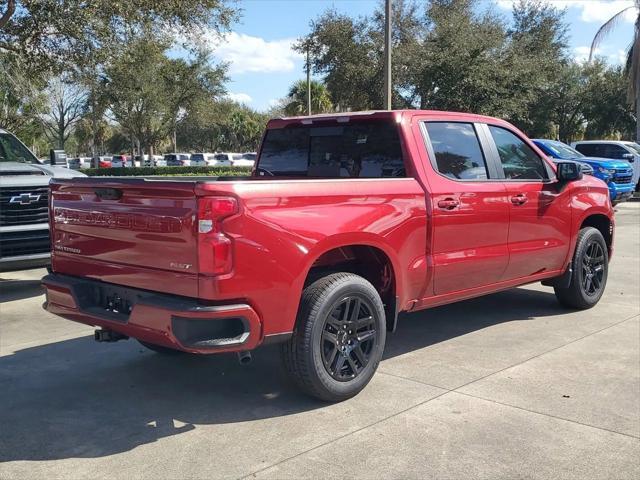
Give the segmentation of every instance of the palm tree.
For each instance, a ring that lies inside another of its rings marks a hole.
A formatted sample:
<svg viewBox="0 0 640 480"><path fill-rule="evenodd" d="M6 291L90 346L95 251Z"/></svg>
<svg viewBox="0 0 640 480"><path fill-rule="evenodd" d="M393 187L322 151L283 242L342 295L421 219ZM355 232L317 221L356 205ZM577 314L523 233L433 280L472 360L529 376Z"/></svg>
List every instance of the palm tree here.
<svg viewBox="0 0 640 480"><path fill-rule="evenodd" d="M307 84L306 80L299 80L293 84L286 99L285 112L288 115L305 115L307 112ZM312 113L323 113L331 111L333 108L329 92L324 84L313 79L311 82L311 101Z"/></svg>
<svg viewBox="0 0 640 480"><path fill-rule="evenodd" d="M614 15L601 26L594 37L590 48L589 61L590 62L597 48L607 35L613 31L626 13L632 9L636 10L637 14L633 41L629 48L626 67L629 77L629 100L636 106L636 141L640 141L640 0L634 0L634 5L629 6L621 10Z"/></svg>

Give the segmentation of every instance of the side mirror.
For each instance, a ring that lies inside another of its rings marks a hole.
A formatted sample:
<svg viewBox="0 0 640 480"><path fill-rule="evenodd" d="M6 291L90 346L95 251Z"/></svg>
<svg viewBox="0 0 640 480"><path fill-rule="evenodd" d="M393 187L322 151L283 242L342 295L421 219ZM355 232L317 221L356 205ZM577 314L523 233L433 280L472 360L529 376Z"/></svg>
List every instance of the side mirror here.
<svg viewBox="0 0 640 480"><path fill-rule="evenodd" d="M622 155L622 158L631 162L632 164L633 162L635 157L634 156L632 153L626 153Z"/></svg>
<svg viewBox="0 0 640 480"><path fill-rule="evenodd" d="M556 175L559 183L566 183L582 179L583 177L582 168L580 164L576 162L570 162L565 161L561 162L557 162L557 171Z"/></svg>

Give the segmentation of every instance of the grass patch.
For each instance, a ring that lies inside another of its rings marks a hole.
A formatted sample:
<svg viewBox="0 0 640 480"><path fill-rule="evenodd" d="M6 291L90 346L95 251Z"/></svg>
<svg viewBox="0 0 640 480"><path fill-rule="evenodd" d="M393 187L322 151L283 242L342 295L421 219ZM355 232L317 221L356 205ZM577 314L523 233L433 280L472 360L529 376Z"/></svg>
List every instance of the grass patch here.
<svg viewBox="0 0 640 480"><path fill-rule="evenodd" d="M252 169L249 167L205 167L188 166L184 167L137 167L115 168L92 168L81 171L89 176L112 176L116 177L121 176L215 176L241 176L250 175Z"/></svg>

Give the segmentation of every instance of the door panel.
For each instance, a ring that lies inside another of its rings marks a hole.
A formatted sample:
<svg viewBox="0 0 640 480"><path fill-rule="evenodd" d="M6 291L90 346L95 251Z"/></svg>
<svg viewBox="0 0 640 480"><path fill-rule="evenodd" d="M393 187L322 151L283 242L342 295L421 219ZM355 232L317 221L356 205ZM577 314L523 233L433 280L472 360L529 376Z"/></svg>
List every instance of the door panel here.
<svg viewBox="0 0 640 480"><path fill-rule="evenodd" d="M496 282L502 277L508 262L508 245L509 206L504 183L488 181L493 171L487 163L477 135L477 128L472 123L431 121L432 117L421 126L430 162L424 168L433 170L429 175L429 195L433 209L433 225L432 250L434 295L440 295L460 291Z"/></svg>
<svg viewBox="0 0 640 480"><path fill-rule="evenodd" d="M571 212L571 207L568 195L563 194L557 183L550 180L551 174L545 162L530 146L527 142L516 133L503 127L489 125L486 129L494 156L502 170L503 181L509 201L510 219L508 239L509 263L502 280L509 280L526 277L546 271L562 270L569 249Z"/></svg>

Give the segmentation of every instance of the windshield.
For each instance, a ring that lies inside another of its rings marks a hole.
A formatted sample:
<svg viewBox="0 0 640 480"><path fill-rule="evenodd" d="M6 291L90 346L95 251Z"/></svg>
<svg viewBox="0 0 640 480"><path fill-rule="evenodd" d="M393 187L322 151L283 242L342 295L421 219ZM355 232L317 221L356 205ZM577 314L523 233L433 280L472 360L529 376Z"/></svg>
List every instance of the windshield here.
<svg viewBox="0 0 640 480"><path fill-rule="evenodd" d="M571 159L584 157L584 155L576 150L561 142L557 141L542 141L543 145L547 147L547 149L551 150L553 154L556 158L565 159Z"/></svg>
<svg viewBox="0 0 640 480"><path fill-rule="evenodd" d="M258 166L258 170L262 175L323 177L328 178L351 177L367 177L372 178L405 176L404 164L397 127L394 123L378 121L368 122L362 121L344 125L291 127L268 130L263 144Z"/></svg>
<svg viewBox="0 0 640 480"><path fill-rule="evenodd" d="M640 154L640 145L636 144L638 143L629 142L631 143L626 143L625 146L632 149L635 153Z"/></svg>
<svg viewBox="0 0 640 480"><path fill-rule="evenodd" d="M8 133L0 133L0 162L16 162L34 164L38 164L40 163L34 155L14 136Z"/></svg>

